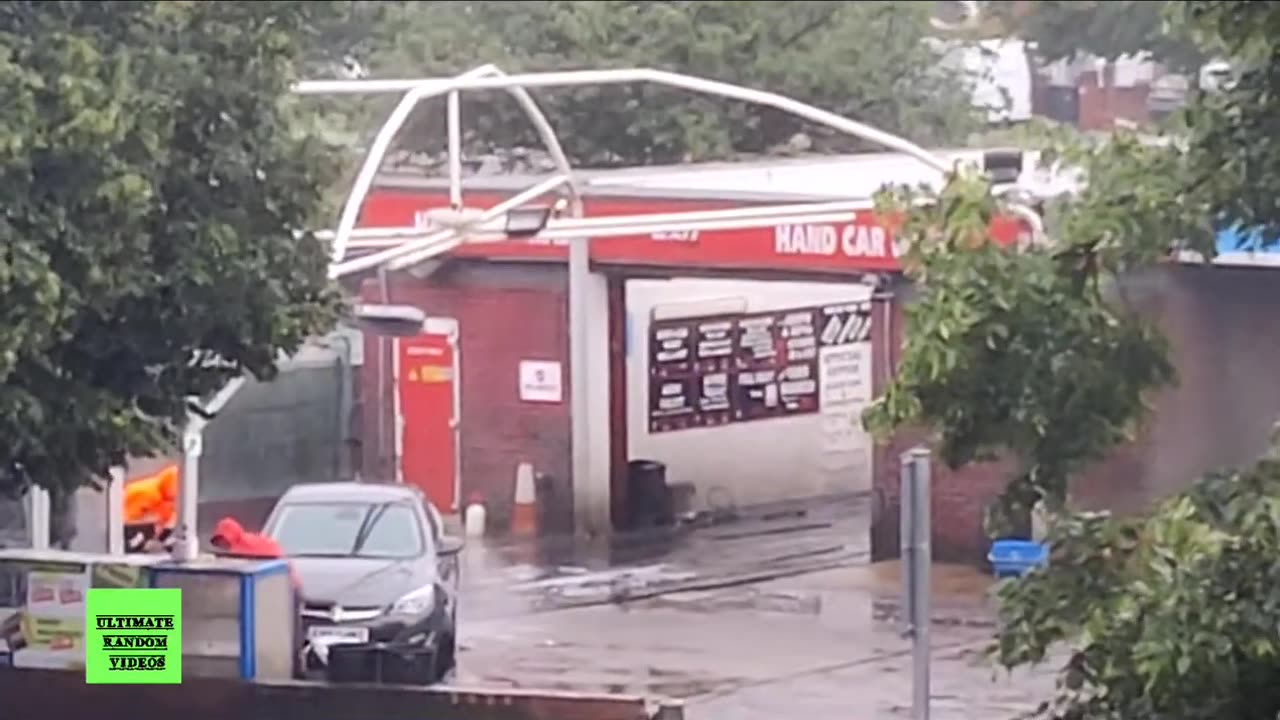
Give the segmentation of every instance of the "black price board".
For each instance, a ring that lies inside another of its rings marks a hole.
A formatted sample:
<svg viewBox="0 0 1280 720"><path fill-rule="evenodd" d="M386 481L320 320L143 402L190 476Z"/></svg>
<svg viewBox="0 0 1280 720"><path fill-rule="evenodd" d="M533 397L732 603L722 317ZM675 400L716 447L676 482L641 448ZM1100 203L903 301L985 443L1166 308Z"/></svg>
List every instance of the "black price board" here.
<svg viewBox="0 0 1280 720"><path fill-rule="evenodd" d="M694 322L687 320L678 321L655 321L651 324L649 343L650 375L657 378L678 377L686 375L694 370L695 334Z"/></svg>
<svg viewBox="0 0 1280 720"><path fill-rule="evenodd" d="M733 317L716 317L695 320L692 325L694 332L694 369L701 373L724 373L734 365L735 336L737 332L737 319Z"/></svg>
<svg viewBox="0 0 1280 720"><path fill-rule="evenodd" d="M869 304L856 303L818 308L811 307L741 315L653 321L649 335L649 430L655 433L812 413L819 410L818 350L821 345L855 341L841 338L869 331ZM824 335L828 323L834 323L830 343Z"/></svg>
<svg viewBox="0 0 1280 720"><path fill-rule="evenodd" d="M872 321L871 302L865 301L824 306L819 312L818 326L819 339L822 346L844 345L869 341Z"/></svg>
<svg viewBox="0 0 1280 720"><path fill-rule="evenodd" d="M651 434L700 426L696 403L697 403L698 383L696 377L689 376L681 378L667 378L651 377L649 384L649 425Z"/></svg>
<svg viewBox="0 0 1280 720"><path fill-rule="evenodd" d="M738 320L739 336L738 371L734 377L733 400L733 418L739 422L816 412L818 408L817 377L817 341L815 335L815 309L807 308L749 315Z"/></svg>

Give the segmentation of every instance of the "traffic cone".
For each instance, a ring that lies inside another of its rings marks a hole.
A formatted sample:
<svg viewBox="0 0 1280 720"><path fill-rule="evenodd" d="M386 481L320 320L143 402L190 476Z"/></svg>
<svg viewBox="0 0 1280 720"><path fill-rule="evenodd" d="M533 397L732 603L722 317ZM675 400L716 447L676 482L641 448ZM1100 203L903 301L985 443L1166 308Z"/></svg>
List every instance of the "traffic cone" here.
<svg viewBox="0 0 1280 720"><path fill-rule="evenodd" d="M512 535L516 537L535 537L538 533L538 521L533 466L528 463L519 463L516 472L515 494L511 530Z"/></svg>

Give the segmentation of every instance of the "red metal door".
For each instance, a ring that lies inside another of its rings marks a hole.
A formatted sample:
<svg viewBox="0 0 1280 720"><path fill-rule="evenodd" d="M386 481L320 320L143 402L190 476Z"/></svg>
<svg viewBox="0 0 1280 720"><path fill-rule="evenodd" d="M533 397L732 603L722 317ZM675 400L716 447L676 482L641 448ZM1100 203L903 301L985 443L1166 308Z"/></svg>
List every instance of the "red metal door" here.
<svg viewBox="0 0 1280 720"><path fill-rule="evenodd" d="M446 334L426 334L398 340L397 381L401 420L401 462L404 481L418 486L441 512L454 512L457 506L457 450L456 413L458 404L456 390L457 353L451 336Z"/></svg>

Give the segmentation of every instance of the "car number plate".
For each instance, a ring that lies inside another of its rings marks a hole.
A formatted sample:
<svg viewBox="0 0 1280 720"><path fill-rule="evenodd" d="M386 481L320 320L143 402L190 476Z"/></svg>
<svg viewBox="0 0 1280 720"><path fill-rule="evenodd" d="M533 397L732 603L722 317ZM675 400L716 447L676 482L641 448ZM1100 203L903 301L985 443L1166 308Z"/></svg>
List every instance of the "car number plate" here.
<svg viewBox="0 0 1280 720"><path fill-rule="evenodd" d="M328 644L355 644L368 642L369 636L369 628L357 627L314 626L308 629L308 639L317 643Z"/></svg>

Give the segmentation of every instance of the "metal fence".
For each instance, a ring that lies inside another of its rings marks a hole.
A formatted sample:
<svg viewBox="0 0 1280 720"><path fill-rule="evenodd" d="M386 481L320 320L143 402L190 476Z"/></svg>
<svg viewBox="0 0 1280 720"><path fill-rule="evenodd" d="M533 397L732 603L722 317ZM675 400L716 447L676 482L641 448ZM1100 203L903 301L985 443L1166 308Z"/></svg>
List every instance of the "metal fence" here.
<svg viewBox="0 0 1280 720"><path fill-rule="evenodd" d="M349 480L351 473L347 447L352 401L352 370L345 348L316 348L283 369L276 379L265 383L251 381L245 385L206 429L204 452L201 461L201 526L216 519L204 511L205 507L230 508L244 507L243 512L251 516L262 512L292 484ZM249 523L261 518L244 517Z"/></svg>

